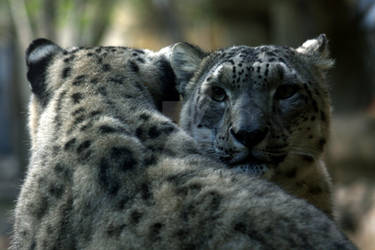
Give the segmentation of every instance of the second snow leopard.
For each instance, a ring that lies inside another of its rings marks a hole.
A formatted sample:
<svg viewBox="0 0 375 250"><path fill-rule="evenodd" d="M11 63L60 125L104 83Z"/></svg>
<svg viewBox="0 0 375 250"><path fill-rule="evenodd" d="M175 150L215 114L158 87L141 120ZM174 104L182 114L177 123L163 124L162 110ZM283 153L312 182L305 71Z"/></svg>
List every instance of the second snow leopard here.
<svg viewBox="0 0 375 250"><path fill-rule="evenodd" d="M331 181L323 161L323 152L329 136L330 118L330 101L327 84L325 80L326 72L333 64L333 60L329 58L328 42L324 34L307 41L297 49L270 45L256 47L236 46L207 53L185 42L175 45L170 55L170 61L178 80L178 89L184 100L180 121L180 126L198 142L200 150L207 155L224 163L235 171L263 177L281 186L284 190L313 204L329 215L332 215L331 188Z"/></svg>
<svg viewBox="0 0 375 250"><path fill-rule="evenodd" d="M105 249L109 250L124 249L355 249L333 222L319 210L302 200L289 195L273 184L261 179L237 174L199 153L194 140L157 110L158 101L168 99L162 90L175 85L174 74L163 53L119 47L78 48L66 50L45 39L40 39L33 42L27 51L28 78L33 93L29 108L29 128L32 141L30 165L16 206L14 232L11 249Z"/></svg>

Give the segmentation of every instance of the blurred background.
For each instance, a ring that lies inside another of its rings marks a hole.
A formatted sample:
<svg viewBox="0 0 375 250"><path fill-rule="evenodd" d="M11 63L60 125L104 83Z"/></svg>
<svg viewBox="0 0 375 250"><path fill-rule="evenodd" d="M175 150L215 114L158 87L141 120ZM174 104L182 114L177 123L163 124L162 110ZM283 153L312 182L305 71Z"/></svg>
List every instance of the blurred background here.
<svg viewBox="0 0 375 250"><path fill-rule="evenodd" d="M327 155L328 166L335 184L335 201L337 208L337 221L354 242L362 249L375 249L375 0L281 0L246 1L240 0L192 0L188 1L166 0L0 0L0 249L7 249L12 220L12 210L27 168L29 140L25 124L27 117L27 105L30 92L25 76L24 51L32 40L39 37L49 38L64 47L72 46L117 45L153 49L157 50L164 46L180 41L187 41L198 45L207 50L211 50L237 44L244 44L252 46L269 43L295 47L321 33L326 33L329 39L332 55L336 60L336 65L330 75L333 104L333 121L332 136Z"/></svg>

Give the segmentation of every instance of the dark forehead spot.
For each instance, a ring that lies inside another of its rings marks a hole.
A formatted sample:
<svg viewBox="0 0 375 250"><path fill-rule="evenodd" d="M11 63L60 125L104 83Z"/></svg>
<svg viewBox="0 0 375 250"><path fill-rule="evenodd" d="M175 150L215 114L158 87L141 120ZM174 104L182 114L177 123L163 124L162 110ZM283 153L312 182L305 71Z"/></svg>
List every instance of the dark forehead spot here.
<svg viewBox="0 0 375 250"><path fill-rule="evenodd" d="M82 94L77 92L77 93L72 94L72 97L71 95L74 104L78 104L83 98L83 95Z"/></svg>
<svg viewBox="0 0 375 250"><path fill-rule="evenodd" d="M72 112L72 116L78 115L79 114L85 112L85 109L82 107L81 107L76 110Z"/></svg>
<svg viewBox="0 0 375 250"><path fill-rule="evenodd" d="M80 75L78 76L77 76L74 80L72 84L76 86L80 86L83 82L85 78L85 75Z"/></svg>
<svg viewBox="0 0 375 250"><path fill-rule="evenodd" d="M93 125L91 121L81 127L80 129L81 131L85 131L87 129L92 127L92 125Z"/></svg>
<svg viewBox="0 0 375 250"><path fill-rule="evenodd" d="M86 149L91 145L91 141L87 140L83 142L78 146L77 151L78 154L82 152L82 151Z"/></svg>
<svg viewBox="0 0 375 250"><path fill-rule="evenodd" d="M84 121L85 117L84 115L80 115L77 117L76 118L73 123L74 126Z"/></svg>
<svg viewBox="0 0 375 250"><path fill-rule="evenodd" d="M69 67L67 67L63 69L62 74L62 78L64 78L64 79L70 76L71 70L71 68Z"/></svg>

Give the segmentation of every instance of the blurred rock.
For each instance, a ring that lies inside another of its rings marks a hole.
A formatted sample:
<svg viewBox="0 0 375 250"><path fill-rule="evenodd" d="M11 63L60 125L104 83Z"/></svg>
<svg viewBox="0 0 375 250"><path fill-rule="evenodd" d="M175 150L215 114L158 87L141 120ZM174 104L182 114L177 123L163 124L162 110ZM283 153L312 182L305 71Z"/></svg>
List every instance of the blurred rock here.
<svg viewBox="0 0 375 250"><path fill-rule="evenodd" d="M332 175L335 185L334 198L337 214L336 218L338 223L342 228L357 245L360 249L369 250L375 249L375 149L375 117L364 113L355 115L335 117L332 122L332 127L331 142L329 145L327 158L329 169Z"/></svg>
<svg viewBox="0 0 375 250"><path fill-rule="evenodd" d="M348 183L364 179L373 181L375 177L375 119L365 114L360 114L358 115L335 117L332 122L331 142L328 149L328 165L335 182L342 183Z"/></svg>
<svg viewBox="0 0 375 250"><path fill-rule="evenodd" d="M335 195L335 201L337 212L337 221L341 227L357 245L360 249L367 250L371 250L375 249L375 187L374 183L369 183L361 181L358 181L349 185L344 185L336 186Z"/></svg>

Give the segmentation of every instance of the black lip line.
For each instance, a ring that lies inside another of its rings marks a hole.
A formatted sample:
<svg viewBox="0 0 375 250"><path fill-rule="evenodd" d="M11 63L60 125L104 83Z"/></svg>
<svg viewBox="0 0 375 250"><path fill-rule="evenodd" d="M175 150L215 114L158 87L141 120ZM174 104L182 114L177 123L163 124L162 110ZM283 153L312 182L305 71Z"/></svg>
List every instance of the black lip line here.
<svg viewBox="0 0 375 250"><path fill-rule="evenodd" d="M258 164L256 165L262 164L266 164L270 162L260 160L256 158L251 154L249 154L243 159L230 165L231 168L241 165L247 165Z"/></svg>
<svg viewBox="0 0 375 250"><path fill-rule="evenodd" d="M248 155L243 159L230 165L231 167L235 167L239 165L252 164L258 164L256 165L265 164L277 164L281 162L286 158L287 154L288 153L282 154L272 154L266 158L270 158L266 160L264 159L260 159L256 157L252 154L251 153Z"/></svg>

